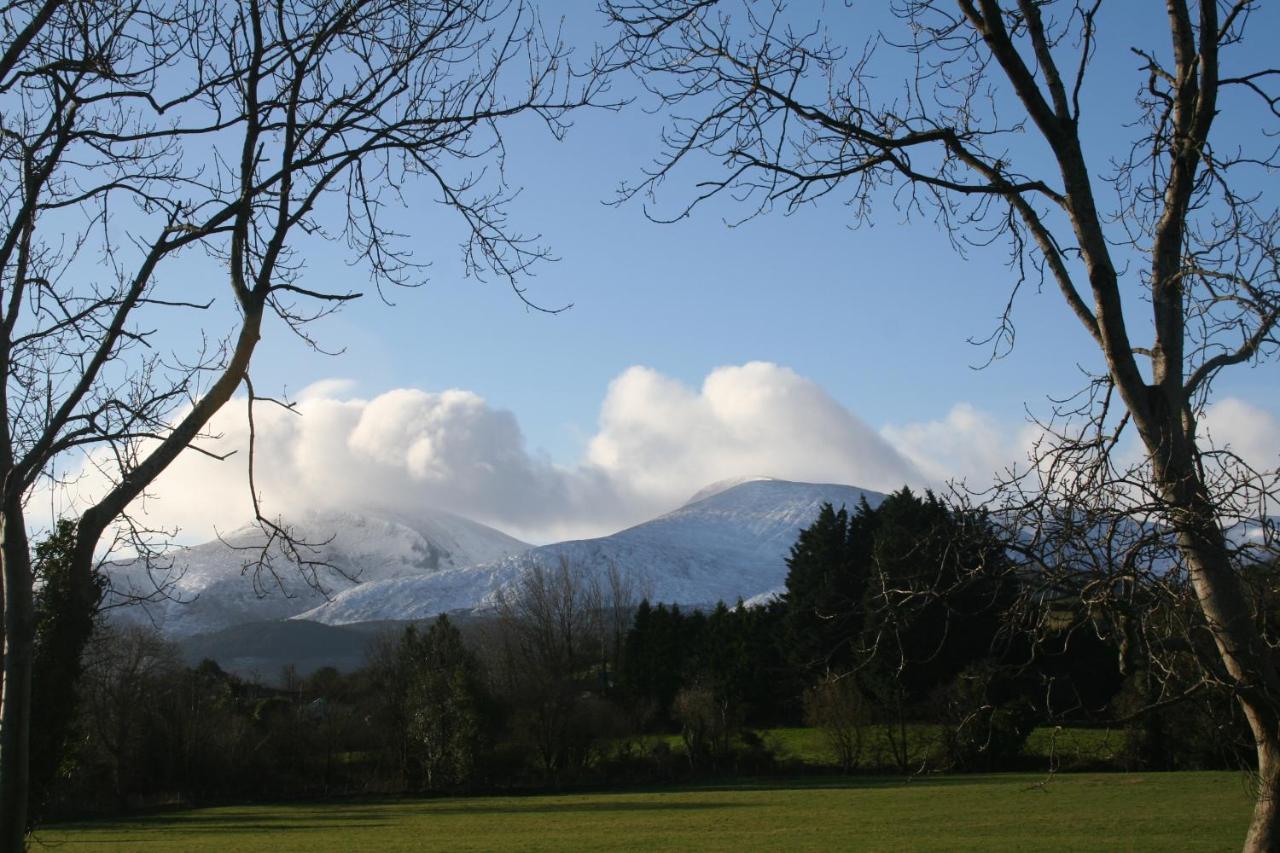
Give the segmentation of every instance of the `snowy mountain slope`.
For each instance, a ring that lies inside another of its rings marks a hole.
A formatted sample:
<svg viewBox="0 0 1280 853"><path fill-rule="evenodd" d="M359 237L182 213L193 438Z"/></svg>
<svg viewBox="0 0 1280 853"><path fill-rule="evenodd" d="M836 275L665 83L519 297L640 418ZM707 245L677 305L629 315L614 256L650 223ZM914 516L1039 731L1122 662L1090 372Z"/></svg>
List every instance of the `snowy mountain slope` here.
<svg viewBox="0 0 1280 853"><path fill-rule="evenodd" d="M172 555L172 567L153 568L150 575L141 561L118 562L105 567L113 589L108 605L128 596L154 595L157 583L165 586L168 598L110 609L111 618L117 621L153 624L168 636L180 637L213 631L246 622L285 618L326 602L325 594L308 585L275 545L269 552L279 580L261 572L256 579L243 566L258 557L265 538L260 528L249 524L215 541L179 550ZM476 522L443 512L424 513L416 517L396 513L312 512L293 523L297 537L315 545L305 557L331 565L316 569L316 580L331 595L365 583L452 571L464 566L490 562L528 550L529 545Z"/></svg>
<svg viewBox="0 0 1280 853"><path fill-rule="evenodd" d="M768 481L777 479L766 476L753 475L725 479L714 482L702 488L685 502L685 506L691 505L726 491L734 487L751 482Z"/></svg>
<svg viewBox="0 0 1280 853"><path fill-rule="evenodd" d="M731 603L779 588L786 576L785 559L800 530L814 521L823 503L853 507L863 496L874 506L885 496L845 485L812 484L757 478L702 490L689 503L661 517L606 537L547 545L485 565L364 584L296 617L336 625L366 621L420 619L442 612L486 609L495 606L499 590L514 582L532 562L551 567L561 559L600 573L611 563L636 580L650 600L688 604L709 604L721 600Z"/></svg>

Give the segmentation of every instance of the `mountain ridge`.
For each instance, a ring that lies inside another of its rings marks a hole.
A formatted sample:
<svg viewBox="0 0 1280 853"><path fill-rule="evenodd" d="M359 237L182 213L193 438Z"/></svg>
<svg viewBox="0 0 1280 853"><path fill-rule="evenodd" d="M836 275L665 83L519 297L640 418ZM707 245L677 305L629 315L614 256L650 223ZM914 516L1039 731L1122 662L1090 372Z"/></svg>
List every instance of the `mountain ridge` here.
<svg viewBox="0 0 1280 853"><path fill-rule="evenodd" d="M213 541L177 550L150 567L140 559L109 563L103 568L111 586L105 603L114 622L152 624L167 636L187 636L214 631L240 623L286 618L322 603L331 595L360 584L418 574L428 574L486 562L530 549L530 545L472 520L442 511L425 511L410 519L404 512L333 510L307 512L290 522L300 542L313 543L301 549L305 558L316 561L314 584L308 583L276 543L262 551L268 540L257 525L247 524ZM250 577L253 562L261 553L281 570ZM152 599L125 604L134 598Z"/></svg>
<svg viewBox="0 0 1280 853"><path fill-rule="evenodd" d="M612 564L629 576L650 600L691 605L750 599L776 590L786 578L785 559L800 530L812 523L824 503L853 507L864 498L876 506L885 495L849 485L800 483L768 478L750 478L721 489L709 486L684 505L661 516L607 536L548 544L488 564L361 585L293 618L333 625L424 619L443 612L492 610L504 589L510 588L531 565L553 566L562 559L597 573Z"/></svg>

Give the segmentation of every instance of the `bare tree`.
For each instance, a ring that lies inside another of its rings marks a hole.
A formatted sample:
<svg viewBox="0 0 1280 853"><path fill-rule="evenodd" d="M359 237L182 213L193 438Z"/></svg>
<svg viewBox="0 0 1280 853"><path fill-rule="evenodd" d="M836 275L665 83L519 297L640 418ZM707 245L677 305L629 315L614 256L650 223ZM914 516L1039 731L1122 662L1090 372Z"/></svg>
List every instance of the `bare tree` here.
<svg viewBox="0 0 1280 853"><path fill-rule="evenodd" d="M829 674L804 692L804 721L812 727L820 730L831 754L835 756L843 773L849 773L855 769L862 756L865 729L868 717L868 703L854 677L842 677Z"/></svg>
<svg viewBox="0 0 1280 853"><path fill-rule="evenodd" d="M503 631L506 678L509 690L519 697L522 719L517 722L536 753L544 771L553 776L585 757L584 750L590 746L591 733L575 725L584 690L584 679L597 661L604 628L601 585L597 576L586 568L562 556L553 567L530 561L513 584L501 590L498 609Z"/></svg>
<svg viewBox="0 0 1280 853"><path fill-rule="evenodd" d="M516 697L520 718L516 721L547 774L555 775L586 763L605 735L616 734L620 714L599 693L609 686L610 664L617 672L620 649L645 583L610 561L601 566L586 565L561 554L553 566L530 560L513 582L500 590L498 599L501 657L499 668L504 672L506 690Z"/></svg>
<svg viewBox="0 0 1280 853"><path fill-rule="evenodd" d="M78 511L73 574L88 603L91 568L105 534L182 451L199 451L203 427L243 384L252 408L260 399L251 382L251 359L262 334L287 328L314 346L307 324L360 296L365 284L379 292L420 281L423 262L389 219L394 208L437 202L460 218L468 273L503 277L521 294L521 274L547 251L507 223L502 130L509 118L528 113L561 135L566 112L598 98L602 78L571 68L567 49L522 0L255 0L234 3L198 0L16 0L0 8L0 364L0 560L3 564L4 671L0 749L0 850L21 850L25 827L32 646L32 574L24 512L33 493L61 472L91 466L108 482ZM321 245L345 250L356 286L333 289L332 278L315 283L306 272L307 251ZM269 542L294 543L290 531L257 512ZM145 549L140 525L129 528ZM286 547L305 562L306 549Z"/></svg>
<svg viewBox="0 0 1280 853"><path fill-rule="evenodd" d="M618 566L616 562L608 560L603 573L601 594L602 618L605 626L601 638L602 665L606 668L602 678L607 684L621 672L626 636L634 623L635 613L641 601L646 600L652 595L652 583L649 578L639 576Z"/></svg>
<svg viewBox="0 0 1280 853"><path fill-rule="evenodd" d="M1276 354L1280 308L1280 221L1274 192L1280 68L1252 62L1242 44L1267 35L1263 4L1250 0L1166 0L1163 28L1148 28L1150 43L1131 46L1138 106L1124 120L1090 111L1089 89L1109 11L1100 0L895 0L898 30L868 34L864 50L833 40L826 28L780 0L605 0L604 9L617 26L619 56L671 110L664 152L642 182L624 189L624 197L652 193L681 166L716 161L721 169L665 219L682 218L707 199L728 193L746 205L746 215L800 206L835 193L858 223L870 222L884 205L936 218L958 248L1002 240L1009 245L1014 293L1027 283L1054 287L1093 341L1104 365L1086 393L1051 419L1061 440L1043 448L1060 463L1036 466L1062 493L1087 488L1169 531L1219 668L1248 719L1257 749L1259 795L1246 849L1280 848L1280 670L1257 622L1228 533L1242 516L1262 524L1275 476L1246 469L1215 452L1197 429L1215 380L1226 367L1254 364ZM1081 131L1091 127L1115 139L1128 132L1130 147L1113 162L1095 162ZM1117 473L1115 447L1136 431L1141 463ZM990 343L1003 356L1013 338L1012 298ZM901 57L914 73L877 75L877 55Z"/></svg>
<svg viewBox="0 0 1280 853"><path fill-rule="evenodd" d="M138 775L137 768L132 766L140 752L138 745L143 742L145 725L138 710L152 703L163 681L172 680L181 667L177 649L153 631L134 626L117 631L102 627L86 655L86 675L83 681L87 721L95 745L103 752L114 805L122 812L127 805L130 777Z"/></svg>

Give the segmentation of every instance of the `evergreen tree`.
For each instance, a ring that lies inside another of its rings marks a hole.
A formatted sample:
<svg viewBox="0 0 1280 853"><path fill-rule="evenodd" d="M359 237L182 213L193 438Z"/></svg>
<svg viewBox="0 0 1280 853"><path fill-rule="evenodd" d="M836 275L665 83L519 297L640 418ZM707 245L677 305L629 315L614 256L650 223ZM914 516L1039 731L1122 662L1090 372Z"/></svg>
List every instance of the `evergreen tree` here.
<svg viewBox="0 0 1280 853"><path fill-rule="evenodd" d="M683 682L690 657L700 638L701 621L686 617L678 606L652 605L645 599L638 608L631 629L626 637L622 681L624 689L634 701L650 706L653 719L660 724L668 722L673 701Z"/></svg>
<svg viewBox="0 0 1280 853"><path fill-rule="evenodd" d="M487 695L479 662L465 645L459 631L442 613L424 634L409 626L401 638L400 651L406 676L403 700L410 744L422 772L422 781L428 789L448 788L467 783L472 776L483 738L488 707Z"/></svg>
<svg viewBox="0 0 1280 853"><path fill-rule="evenodd" d="M29 821L34 823L41 815L51 788L59 774L68 770L73 757L67 748L74 730L82 676L82 654L91 635L106 580L96 572L92 575L91 600L84 600L77 594L71 578L71 554L75 544L76 529L72 521L60 520L52 534L36 547L33 564L38 586L35 596L35 642L32 687L33 706L41 710L32 717L30 734L31 756L30 778L31 790Z"/></svg>
<svg viewBox="0 0 1280 853"><path fill-rule="evenodd" d="M811 683L828 673L858 673L859 680L879 693L892 692L902 701L918 701L975 660L990 654L1001 624L1001 614L1013 599L1014 584L1002 543L983 514L955 511L929 491L922 498L904 487L873 509L864 498L852 514L825 504L814 523L801 532L788 560L784 642L790 659Z"/></svg>
<svg viewBox="0 0 1280 853"><path fill-rule="evenodd" d="M813 524L802 530L787 560L788 572L784 598L783 640L793 666L815 678L830 670L846 670L853 665L854 638L860 633L862 611L860 605L866 583L862 536L855 534L860 525L858 519L871 512L864 499L853 519L843 506L838 511L829 503L824 504Z"/></svg>
<svg viewBox="0 0 1280 853"><path fill-rule="evenodd" d="M865 620L859 648L872 667L883 669L885 678L905 690L910 701L925 699L930 691L946 683L971 662L993 654L1003 612L1014 598L1014 583L1003 545L982 514L968 514L953 510L929 491L921 498L905 488L889 496L872 514L867 584L863 600Z"/></svg>

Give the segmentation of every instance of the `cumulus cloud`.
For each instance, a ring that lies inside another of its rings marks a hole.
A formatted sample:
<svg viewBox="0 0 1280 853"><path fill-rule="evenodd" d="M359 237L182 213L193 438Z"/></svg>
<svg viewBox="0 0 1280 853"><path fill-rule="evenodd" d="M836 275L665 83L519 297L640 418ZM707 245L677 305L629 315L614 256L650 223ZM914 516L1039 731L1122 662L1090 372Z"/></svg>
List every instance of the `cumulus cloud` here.
<svg viewBox="0 0 1280 853"><path fill-rule="evenodd" d="M951 480L962 480L972 487L983 488L1011 467L1026 469L1037 438L1045 436L1040 426L1028 423L1017 425L1002 422L968 403L957 403L941 419L903 425L888 425L881 430L881 435L935 486ZM1280 463L1280 417L1237 398L1224 398L1206 408L1200 423L1200 437L1207 446L1231 450L1260 472L1275 471ZM1119 463L1123 466L1142 463L1146 453L1131 430L1117 449Z"/></svg>
<svg viewBox="0 0 1280 853"><path fill-rule="evenodd" d="M1037 430L1027 423L1017 427L1004 424L968 403L957 403L942 419L898 426L891 425L883 428L881 434L904 457L917 467L933 485L938 486L952 480L963 481L972 487L982 488L993 481L993 476L1002 473L1012 466L1025 467Z"/></svg>
<svg viewBox="0 0 1280 853"><path fill-rule="evenodd" d="M601 407L598 427L582 458L564 465L529 449L515 415L466 390L395 389L368 399L356 395L352 383L330 379L302 390L293 411L262 403L255 407L255 484L265 511L286 516L310 508L439 508L480 521L533 541L603 534L674 508L711 481L758 474L798 480L848 483L884 491L925 481L919 470L883 437L808 379L775 364L755 362L713 370L698 389L644 367L629 368L610 383ZM187 452L160 477L138 508L156 526L182 528L182 541L200 541L241 524L252 515L247 480L249 430L244 399L227 405L211 422L203 450L230 457L223 461ZM82 492L93 492L91 475L81 482Z"/></svg>
<svg viewBox="0 0 1280 853"><path fill-rule="evenodd" d="M590 478L577 476L528 451L514 414L491 406L472 392L454 390L432 393L416 389L396 389L372 398L327 396L346 392L346 386L327 385L301 392L294 411L259 403L254 412L255 484L265 512L287 516L309 509L387 509L412 512L415 507L434 507L526 534L539 528L574 501L567 490L591 485ZM185 453L156 481L143 508L153 523L184 528L183 539L200 539L243 523L253 513L247 479L249 430L244 400L235 400L215 417L208 430L214 437L201 443L202 448L218 455L234 454L221 462L202 454Z"/></svg>
<svg viewBox="0 0 1280 853"><path fill-rule="evenodd" d="M1258 471L1275 471L1280 465L1280 417L1237 398L1227 397L1215 402L1206 409L1200 423L1200 432L1215 448L1232 450Z"/></svg>
<svg viewBox="0 0 1280 853"><path fill-rule="evenodd" d="M598 425L581 459L559 463L529 448L515 415L466 390L396 389L365 399L351 382L329 379L302 390L292 411L264 403L255 407L255 483L266 513L288 517L309 509L444 509L535 542L605 534L674 508L710 482L747 475L850 484L883 491L961 480L980 488L1011 464L1024 464L1036 432L1029 424L1006 424L968 403L955 404L941 419L873 429L813 382L784 367L763 361L714 369L697 388L645 367L630 367L611 382L602 401ZM245 401L238 398L216 415L201 448L228 457L223 462L189 451L170 467L136 507L154 527L181 528L180 541L203 541L246 522L252 511L247 481L248 426ZM1217 446L1229 446L1258 468L1274 468L1280 455L1280 418L1240 400L1227 398L1210 407L1203 420L1204 433ZM91 495L102 478L88 466L76 485L80 496ZM42 495L31 503L38 508L75 498Z"/></svg>
<svg viewBox="0 0 1280 853"><path fill-rule="evenodd" d="M879 490L893 489L920 478L919 472L884 439L815 384L790 370L770 363L756 362L714 370L697 391L647 368L633 367L612 381L601 412L600 430L588 446L587 463L639 495L671 503L712 481L747 474L761 474L804 481L848 483Z"/></svg>

